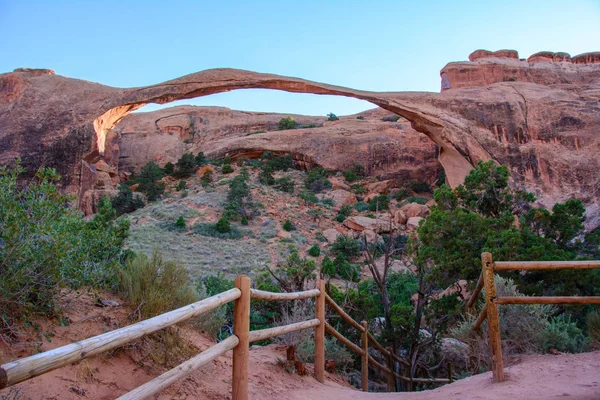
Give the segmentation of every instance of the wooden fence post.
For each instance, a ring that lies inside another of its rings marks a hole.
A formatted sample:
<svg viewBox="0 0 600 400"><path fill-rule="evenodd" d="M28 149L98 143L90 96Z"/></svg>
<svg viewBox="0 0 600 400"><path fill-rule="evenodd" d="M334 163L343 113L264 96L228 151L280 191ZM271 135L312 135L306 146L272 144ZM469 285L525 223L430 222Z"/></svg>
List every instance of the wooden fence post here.
<svg viewBox="0 0 600 400"><path fill-rule="evenodd" d="M387 375L387 391L390 392L394 392L395 390L395 377L393 374L394 370L395 370L394 366L394 362L392 356L392 348L388 347L385 349L388 351L387 358L387 365L388 369L392 372Z"/></svg>
<svg viewBox="0 0 600 400"><path fill-rule="evenodd" d="M244 275L236 276L235 283L235 287L241 291L241 296L234 302L234 327L233 331L239 340L238 344L233 350L232 394L232 400L248 400L248 371L249 349L250 306L250 278Z"/></svg>
<svg viewBox="0 0 600 400"><path fill-rule="evenodd" d="M504 380L503 361L498 312L496 301L496 290L494 280L494 270L492 254L487 252L482 254L482 271L484 275L484 280L486 299L487 314L489 337L489 343L492 363L493 381L500 382Z"/></svg>
<svg viewBox="0 0 600 400"><path fill-rule="evenodd" d="M363 328L363 331L361 335L361 346L363 353L361 357L361 387L363 392L368 392L368 383L369 385L368 378L368 326L367 321L362 321L361 324Z"/></svg>
<svg viewBox="0 0 600 400"><path fill-rule="evenodd" d="M320 321L319 325L315 327L315 340L314 367L315 378L320 382L324 383L325 350L325 281L321 279L317 279L316 284L316 288L320 290L320 294L316 298L316 317L314 317Z"/></svg>

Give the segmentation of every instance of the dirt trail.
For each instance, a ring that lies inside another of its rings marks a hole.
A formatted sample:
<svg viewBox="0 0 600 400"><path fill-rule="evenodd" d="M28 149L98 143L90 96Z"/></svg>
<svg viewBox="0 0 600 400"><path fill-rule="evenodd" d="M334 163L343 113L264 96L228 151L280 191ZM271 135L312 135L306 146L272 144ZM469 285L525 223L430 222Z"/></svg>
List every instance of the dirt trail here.
<svg viewBox="0 0 600 400"><path fill-rule="evenodd" d="M554 355L533 355L523 357L521 362L505 369L508 379L504 382L495 385L491 379L491 372L485 373L460 380L450 385L446 385L434 390L414 393L364 393L328 385L324 388L319 388L290 391L286 400L299 400L303 399L320 400L356 400L360 399L373 400L490 400L548 400L557 399L596 400L600 399L600 352Z"/></svg>

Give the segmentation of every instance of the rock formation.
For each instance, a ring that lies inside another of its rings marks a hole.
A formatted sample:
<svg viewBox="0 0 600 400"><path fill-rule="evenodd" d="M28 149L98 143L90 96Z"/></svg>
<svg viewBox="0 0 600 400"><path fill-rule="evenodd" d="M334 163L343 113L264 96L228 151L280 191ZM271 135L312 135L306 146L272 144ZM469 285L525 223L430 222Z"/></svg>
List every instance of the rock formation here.
<svg viewBox="0 0 600 400"><path fill-rule="evenodd" d="M203 71L152 86L128 89L110 87L33 70L22 70L0 75L0 164L5 164L20 156L28 170L35 171L41 164L56 167L63 176L68 189L79 194L81 199L107 182L107 176L99 176L96 164L101 160L111 167L118 166L119 150L113 128L128 113L148 103L164 103L243 88L264 88L303 93L338 95L365 100L409 120L413 129L426 135L439 147L439 160L451 185L458 185L476 161L492 159L511 168L514 187L532 190L544 206L575 196L582 199L588 208L588 228L600 224L600 165L598 159L600 120L600 66L598 53L590 53L556 62L529 62L515 59L510 51L493 57L475 57L473 62L451 63L442 70L442 81L448 84L442 93L418 93L368 92L287 77L230 69L218 69Z"/></svg>

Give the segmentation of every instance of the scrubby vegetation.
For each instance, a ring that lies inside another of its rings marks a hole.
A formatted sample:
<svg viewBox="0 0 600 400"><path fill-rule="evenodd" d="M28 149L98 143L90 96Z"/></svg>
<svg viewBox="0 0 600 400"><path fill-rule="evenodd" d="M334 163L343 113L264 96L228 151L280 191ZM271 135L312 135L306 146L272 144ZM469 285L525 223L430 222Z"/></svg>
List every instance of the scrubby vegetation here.
<svg viewBox="0 0 600 400"><path fill-rule="evenodd" d="M280 120L278 124L278 130L282 130L295 129L296 127L296 121L291 117L285 117L281 119Z"/></svg>

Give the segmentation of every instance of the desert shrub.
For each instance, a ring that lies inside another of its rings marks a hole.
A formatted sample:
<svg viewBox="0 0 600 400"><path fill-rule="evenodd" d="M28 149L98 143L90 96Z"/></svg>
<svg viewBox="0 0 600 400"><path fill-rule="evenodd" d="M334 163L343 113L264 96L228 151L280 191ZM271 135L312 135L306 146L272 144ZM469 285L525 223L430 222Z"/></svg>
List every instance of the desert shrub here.
<svg viewBox="0 0 600 400"><path fill-rule="evenodd" d="M117 293L138 311L139 319L146 319L158 315L167 311L193 303L198 299L196 292L190 282L186 267L180 264L165 260L158 252L154 252L150 258L143 254L138 254L128 260L119 274L118 280Z"/></svg>
<svg viewBox="0 0 600 400"><path fill-rule="evenodd" d="M356 120L357 119L360 120L364 120L365 119L364 116L357 116Z"/></svg>
<svg viewBox="0 0 600 400"><path fill-rule="evenodd" d="M262 133L266 133L268 131L264 130L256 130L258 131L253 131L248 134L251 135L258 134Z"/></svg>
<svg viewBox="0 0 600 400"><path fill-rule="evenodd" d="M182 216L181 216L176 220L175 225L175 227L179 229L185 229L186 227L186 222L184 217Z"/></svg>
<svg viewBox="0 0 600 400"><path fill-rule="evenodd" d="M395 115L393 116L389 116L381 118L381 121L392 122L397 122L401 117L399 115Z"/></svg>
<svg viewBox="0 0 600 400"><path fill-rule="evenodd" d="M309 248L308 253L310 256L315 257L319 257L321 253L320 247L316 244L315 244Z"/></svg>
<svg viewBox="0 0 600 400"><path fill-rule="evenodd" d="M394 195L394 198L399 202L403 201L405 199L410 196L410 192L408 189L404 188L400 188Z"/></svg>
<svg viewBox="0 0 600 400"><path fill-rule="evenodd" d="M345 217L347 217L351 215L353 209L352 205L348 205L348 204L343 206L339 209L338 214L342 215Z"/></svg>
<svg viewBox="0 0 600 400"><path fill-rule="evenodd" d="M141 168L139 176L137 178L139 185L137 190L145 194L149 201L154 201L163 194L165 188L164 184L157 182L162 178L163 174L162 170L155 162L149 162Z"/></svg>
<svg viewBox="0 0 600 400"><path fill-rule="evenodd" d="M120 215L132 212L136 210L145 206L144 202L138 195L134 195L129 186L125 183L121 183L119 186L119 190L117 195L111 200L112 206L117 212L119 216Z"/></svg>
<svg viewBox="0 0 600 400"><path fill-rule="evenodd" d="M195 223L192 229L194 233L204 236L217 238L222 239L239 239L243 237L242 232L234 226L231 225L227 219L222 217L219 221L227 221L221 223L221 224L218 230L216 224L212 223ZM226 224L229 224L229 231L221 232L226 229Z"/></svg>
<svg viewBox="0 0 600 400"><path fill-rule="evenodd" d="M195 157L194 159L195 165L199 167L205 165L207 162L206 158L203 152L199 152Z"/></svg>
<svg viewBox="0 0 600 400"><path fill-rule="evenodd" d="M315 235L316 240L320 241L321 242L327 242L327 240L324 235L320 232L317 232Z"/></svg>
<svg viewBox="0 0 600 400"><path fill-rule="evenodd" d="M333 360L336 370L343 372L349 371L353 363L352 353L348 350L334 338L326 337L325 342L325 358L328 360ZM310 338L302 341L297 345L297 351L296 353L303 362L310 363L314 362L314 339Z"/></svg>
<svg viewBox="0 0 600 400"><path fill-rule="evenodd" d="M240 221L241 224L244 225L248 225L248 219L246 215L243 215Z"/></svg>
<svg viewBox="0 0 600 400"><path fill-rule="evenodd" d="M333 255L344 254L347 259L351 260L359 256L361 252L361 246L359 241L349 236L345 235L339 235L336 239L334 243L331 244L330 250Z"/></svg>
<svg viewBox="0 0 600 400"><path fill-rule="evenodd" d="M543 351L548 352L554 349L561 352L578 353L586 351L589 346L589 340L582 332L575 323L571 321L570 316L562 314L556 317L553 317L541 332L540 335L541 346Z"/></svg>
<svg viewBox="0 0 600 400"><path fill-rule="evenodd" d="M180 180L177 185L176 190L179 191L186 189L186 181L184 180Z"/></svg>
<svg viewBox="0 0 600 400"><path fill-rule="evenodd" d="M368 203L360 202L356 202L358 203L354 204L353 208L359 212L363 212L368 210L370 209L370 205Z"/></svg>
<svg viewBox="0 0 600 400"><path fill-rule="evenodd" d="M410 183L410 187L414 192L419 193L430 193L431 191L431 187L427 182L419 181L413 181Z"/></svg>
<svg viewBox="0 0 600 400"><path fill-rule="evenodd" d="M318 193L326 189L331 188L331 182L327 179L328 175L327 171L324 168L318 167L308 172L305 181L305 187L310 190L314 193Z"/></svg>
<svg viewBox="0 0 600 400"><path fill-rule="evenodd" d="M423 197L414 196L410 196L404 199L404 201L405 204L411 203L415 203L423 205L427 203L428 199Z"/></svg>
<svg viewBox="0 0 600 400"><path fill-rule="evenodd" d="M272 185L275 183L275 179L272 174L272 172L269 168L265 168L263 167L260 171L258 176L259 182L265 185Z"/></svg>
<svg viewBox="0 0 600 400"><path fill-rule="evenodd" d="M200 181L201 181L201 185L205 188L209 186L213 179L213 172L209 169L207 169L202 175Z"/></svg>
<svg viewBox="0 0 600 400"><path fill-rule="evenodd" d="M338 214L337 216L336 214L335 220L338 222L343 223L345 221L346 217L342 214Z"/></svg>
<svg viewBox="0 0 600 400"><path fill-rule="evenodd" d="M339 116L338 118L334 113L331 113L327 114L328 119L326 120L331 121L335 121L339 120Z"/></svg>
<svg viewBox="0 0 600 400"><path fill-rule="evenodd" d="M361 164L355 163L354 163L353 167L349 169L342 172L342 174L348 183L349 182L353 182L365 176L365 172L364 168Z"/></svg>
<svg viewBox="0 0 600 400"><path fill-rule="evenodd" d="M596 310L589 312L586 317L586 323L588 336L589 336L591 340L600 344L600 311Z"/></svg>
<svg viewBox="0 0 600 400"><path fill-rule="evenodd" d="M163 170L166 175L170 175L174 172L174 168L175 168L174 164L170 162L168 162L164 165Z"/></svg>
<svg viewBox="0 0 600 400"><path fill-rule="evenodd" d="M226 233L230 232L231 228L231 226L227 218L223 217L221 217L217 222L215 225L216 230L220 233Z"/></svg>
<svg viewBox="0 0 600 400"><path fill-rule="evenodd" d="M177 162L175 166L175 170L172 175L176 177L183 178L188 177L194 174L197 166L195 158L192 153L184 153L181 157Z"/></svg>
<svg viewBox="0 0 600 400"><path fill-rule="evenodd" d="M201 330L214 339L222 340L229 336L230 332L227 325L231 325L233 318L233 308L231 302L191 320L192 325ZM226 278L221 274L217 275L210 275L201 280L196 283L196 291L200 300L216 295L234 287L234 282Z"/></svg>
<svg viewBox="0 0 600 400"><path fill-rule="evenodd" d="M328 207L332 207L336 204L335 203L332 198L322 198L320 202L323 205Z"/></svg>
<svg viewBox="0 0 600 400"><path fill-rule="evenodd" d="M315 128L318 126L315 124L308 124L304 125L299 125L295 128L300 129L304 129ZM323 124L319 125L322 126L322 125Z"/></svg>
<svg viewBox="0 0 600 400"><path fill-rule="evenodd" d="M228 174L234 172L234 170L231 164L226 164L222 166L221 171L224 174Z"/></svg>
<svg viewBox="0 0 600 400"><path fill-rule="evenodd" d="M296 229L294 225L290 220L286 220L283 224L282 226L284 230L289 232Z"/></svg>
<svg viewBox="0 0 600 400"><path fill-rule="evenodd" d="M360 184L352 184L351 187L351 191L356 194L362 194L366 192L366 188L362 185Z"/></svg>
<svg viewBox="0 0 600 400"><path fill-rule="evenodd" d="M387 209L389 202L389 198L388 196L384 194L380 194L372 199L369 204L369 210L372 211L383 211Z"/></svg>
<svg viewBox="0 0 600 400"><path fill-rule="evenodd" d="M302 192L297 196L306 202L310 204L315 204L318 202L318 198L316 196L313 192Z"/></svg>
<svg viewBox="0 0 600 400"><path fill-rule="evenodd" d="M61 193L57 185L60 178L54 169L42 168L37 171L34 178L29 178L26 184L18 184L18 178L24 172L18 160L14 168L0 167L0 339L5 338L14 320L25 320L36 315L54 316L58 311L56 297L63 287L75 289L85 286L104 288L111 286L114 282L122 251L122 247L129 231L129 221L125 219L115 220L117 213L107 197L98 204L98 212L90 222L86 221L81 213L71 206L75 198Z"/></svg>
<svg viewBox="0 0 600 400"><path fill-rule="evenodd" d="M293 168L293 159L291 155L275 156L268 156L268 158L265 158L264 154L269 154L266 151L263 155L262 160L266 159L264 166L264 168L268 168L272 171L286 171L289 169Z"/></svg>
<svg viewBox="0 0 600 400"><path fill-rule="evenodd" d="M282 130L295 129L296 125L296 121L291 117L283 117L285 118L281 118L278 124L278 130Z"/></svg>
<svg viewBox="0 0 600 400"><path fill-rule="evenodd" d="M285 192L289 193L293 193L295 188L295 184L293 180L289 177L281 177L283 178L276 179L274 182L274 187L279 190Z"/></svg>

